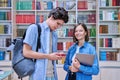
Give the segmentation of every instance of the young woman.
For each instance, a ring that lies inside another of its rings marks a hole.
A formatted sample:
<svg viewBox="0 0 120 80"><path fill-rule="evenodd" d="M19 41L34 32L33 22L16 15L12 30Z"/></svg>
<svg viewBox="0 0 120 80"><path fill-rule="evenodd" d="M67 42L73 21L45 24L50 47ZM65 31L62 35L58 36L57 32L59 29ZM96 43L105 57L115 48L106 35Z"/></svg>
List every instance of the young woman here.
<svg viewBox="0 0 120 80"><path fill-rule="evenodd" d="M70 47L66 56L66 59L64 65L64 70L67 71L66 79L65 80L92 80L92 75L97 75L99 71L99 67L97 54L94 46L92 45L88 42L89 40L88 32L87 28L85 24L79 23L81 24L79 24L74 27L73 36L73 41L76 43L74 44ZM84 65L80 63L79 62L75 57L76 52L77 53L82 54L93 54L94 56L94 61L92 66ZM72 78L73 76L73 79Z"/></svg>

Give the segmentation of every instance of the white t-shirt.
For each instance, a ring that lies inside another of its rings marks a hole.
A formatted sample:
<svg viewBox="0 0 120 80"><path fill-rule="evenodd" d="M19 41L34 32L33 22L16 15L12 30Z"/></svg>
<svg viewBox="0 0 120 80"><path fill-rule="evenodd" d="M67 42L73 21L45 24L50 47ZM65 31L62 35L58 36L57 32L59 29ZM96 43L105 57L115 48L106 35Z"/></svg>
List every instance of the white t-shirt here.
<svg viewBox="0 0 120 80"><path fill-rule="evenodd" d="M80 45L79 47L78 45L75 53L72 58L72 63L75 58L77 52L78 54L79 52Z"/></svg>

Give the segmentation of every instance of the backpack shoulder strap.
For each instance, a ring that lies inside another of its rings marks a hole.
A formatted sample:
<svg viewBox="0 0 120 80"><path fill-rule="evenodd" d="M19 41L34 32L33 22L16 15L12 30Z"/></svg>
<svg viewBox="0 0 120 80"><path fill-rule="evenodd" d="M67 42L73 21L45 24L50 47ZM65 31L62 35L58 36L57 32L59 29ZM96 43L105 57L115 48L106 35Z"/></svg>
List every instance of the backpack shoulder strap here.
<svg viewBox="0 0 120 80"><path fill-rule="evenodd" d="M40 47L41 49L41 42L40 44L41 40L40 38L41 32L41 28L40 24L36 23L38 24L36 24L38 28L38 34L37 45L36 50L37 52Z"/></svg>
<svg viewBox="0 0 120 80"><path fill-rule="evenodd" d="M40 47L41 49L41 42L40 44L41 40L40 38L41 32L41 28L40 24L36 23L38 29L38 33L37 44L36 50L37 52ZM23 39L24 39L26 35L26 30L23 35Z"/></svg>

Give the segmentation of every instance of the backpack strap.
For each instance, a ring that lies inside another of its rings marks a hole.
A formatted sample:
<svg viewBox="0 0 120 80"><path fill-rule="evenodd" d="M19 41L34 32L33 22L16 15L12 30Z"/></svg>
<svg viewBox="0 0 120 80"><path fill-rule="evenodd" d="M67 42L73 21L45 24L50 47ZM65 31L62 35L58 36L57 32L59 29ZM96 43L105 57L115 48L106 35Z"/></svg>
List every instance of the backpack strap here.
<svg viewBox="0 0 120 80"><path fill-rule="evenodd" d="M40 38L41 32L41 27L37 22L36 24L38 29L38 33L37 44L36 50L37 52L40 47L41 49L41 42L40 44L41 40ZM22 39L23 37L23 41L26 35L26 33L27 29L24 33Z"/></svg>
<svg viewBox="0 0 120 80"><path fill-rule="evenodd" d="M40 47L41 49L41 43L40 45L41 39L40 40L41 31L41 27L38 23L36 24L38 28L38 34L37 45L36 50L37 52Z"/></svg>
<svg viewBox="0 0 120 80"><path fill-rule="evenodd" d="M25 31L22 38L24 41L24 39L26 35L26 31L28 30L25 30Z"/></svg>

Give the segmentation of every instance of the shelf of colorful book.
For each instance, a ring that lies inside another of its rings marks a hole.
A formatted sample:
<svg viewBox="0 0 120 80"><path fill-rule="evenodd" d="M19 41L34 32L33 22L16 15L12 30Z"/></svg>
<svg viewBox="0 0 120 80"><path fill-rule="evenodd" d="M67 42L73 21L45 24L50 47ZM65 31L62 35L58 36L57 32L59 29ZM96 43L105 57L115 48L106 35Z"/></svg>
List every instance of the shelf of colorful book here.
<svg viewBox="0 0 120 80"><path fill-rule="evenodd" d="M11 10L13 8L11 7L0 7L0 10L5 10L3 11L7 10Z"/></svg>
<svg viewBox="0 0 120 80"><path fill-rule="evenodd" d="M103 9L119 9L120 7L120 6L107 6L103 7L101 6L98 8Z"/></svg>
<svg viewBox="0 0 120 80"><path fill-rule="evenodd" d="M106 9L102 8L101 10L101 7L99 11L100 15L99 13L100 20L101 22L105 21L108 22L112 22L110 21L116 22L120 21L120 9L118 8L104 8Z"/></svg>
<svg viewBox="0 0 120 80"><path fill-rule="evenodd" d="M57 64L57 68L63 68L63 64Z"/></svg>
<svg viewBox="0 0 120 80"><path fill-rule="evenodd" d="M34 10L38 13L48 13L52 10ZM76 10L66 10L70 13L74 12L75 14Z"/></svg>
<svg viewBox="0 0 120 80"><path fill-rule="evenodd" d="M51 9L58 6L63 7L69 10L74 9L75 5L75 0L70 0L72 1L66 0L36 0L36 9L38 10L42 9L43 10Z"/></svg>
<svg viewBox="0 0 120 80"><path fill-rule="evenodd" d="M13 35L11 34L0 34L0 36L7 36L5 37L9 36L8 37Z"/></svg>
<svg viewBox="0 0 120 80"><path fill-rule="evenodd" d="M99 64L101 68L111 68L109 67L113 68L111 67L116 68L120 68L120 61L99 61Z"/></svg>
<svg viewBox="0 0 120 80"><path fill-rule="evenodd" d="M98 20L101 22L120 22L120 20Z"/></svg>
<svg viewBox="0 0 120 80"><path fill-rule="evenodd" d="M74 38L72 37L57 37L61 40L65 40L63 39L69 40ZM96 39L96 37L88 37L91 39ZM58 42L59 42L59 41L58 40Z"/></svg>
<svg viewBox="0 0 120 80"><path fill-rule="evenodd" d="M64 57L63 56L61 60L56 60L57 67L63 67L63 65L65 60L66 54Z"/></svg>
<svg viewBox="0 0 120 80"><path fill-rule="evenodd" d="M96 12L96 9L89 9L91 10L87 9L79 9L77 10L78 14L80 12Z"/></svg>
<svg viewBox="0 0 120 80"><path fill-rule="evenodd" d="M119 2L120 4L120 1L118 0L100 0L99 3L100 7L109 7L120 6Z"/></svg>
<svg viewBox="0 0 120 80"><path fill-rule="evenodd" d="M120 44L119 40L120 42L120 37L103 37L105 38L100 38L99 41L99 45L100 43L99 47L107 47L120 48Z"/></svg>
<svg viewBox="0 0 120 80"><path fill-rule="evenodd" d="M7 22L12 22L11 19L11 13L13 12L9 11L5 11L1 10L0 13L0 21L2 22L6 21L5 22L9 21Z"/></svg>
<svg viewBox="0 0 120 80"><path fill-rule="evenodd" d="M21 24L28 23L35 23L35 14L33 13L28 13L30 12L26 13L22 13L20 14L18 13L15 15L16 19L16 24L20 24L19 23Z"/></svg>
<svg viewBox="0 0 120 80"><path fill-rule="evenodd" d="M98 34L101 36L120 36L120 33L100 33L102 34Z"/></svg>
<svg viewBox="0 0 120 80"><path fill-rule="evenodd" d="M101 50L99 55L100 61L120 61L120 53L117 51L116 51L112 50L114 51L110 50L112 51Z"/></svg>
<svg viewBox="0 0 120 80"><path fill-rule="evenodd" d="M14 1L16 10L35 10L35 0L16 0Z"/></svg>
<svg viewBox="0 0 120 80"><path fill-rule="evenodd" d="M17 23L16 26L21 26L19 27L23 28L30 25L31 24L33 23Z"/></svg>
<svg viewBox="0 0 120 80"><path fill-rule="evenodd" d="M7 47L11 44L11 40L12 40L12 32L11 32L11 29L10 26L7 26L5 27L5 26L0 25L0 49L1 51L6 51ZM9 27L9 28L8 28ZM9 28L10 28L10 29Z"/></svg>
<svg viewBox="0 0 120 80"><path fill-rule="evenodd" d="M73 39L73 37L58 37L58 42L64 41L62 42L68 41L72 41Z"/></svg>
<svg viewBox="0 0 120 80"><path fill-rule="evenodd" d="M51 10L52 9L48 10L43 10L39 9L41 10L36 10L36 12L40 13L38 12L42 12L49 13Z"/></svg>
<svg viewBox="0 0 120 80"><path fill-rule="evenodd" d="M90 23L96 23L96 14L95 16L96 10L96 0L78 0L77 3L77 22Z"/></svg>
<svg viewBox="0 0 120 80"><path fill-rule="evenodd" d="M0 50L0 61L11 61L12 55L12 54L10 51L6 51L6 47L1 47Z"/></svg>
<svg viewBox="0 0 120 80"><path fill-rule="evenodd" d="M12 3L12 0L1 0L0 3L0 7L11 7Z"/></svg>
<svg viewBox="0 0 120 80"><path fill-rule="evenodd" d="M21 13L19 12L24 13L32 13L33 12L34 14L35 10L16 10L17 13Z"/></svg>
<svg viewBox="0 0 120 80"><path fill-rule="evenodd" d="M0 20L0 23L12 23L12 20Z"/></svg>
<svg viewBox="0 0 120 80"><path fill-rule="evenodd" d="M6 67L4 66L8 67L6 66L12 66L12 62L9 60L3 60L5 61L0 61L0 67Z"/></svg>
<svg viewBox="0 0 120 80"><path fill-rule="evenodd" d="M89 13L82 12L78 12L77 18L77 22L80 23L84 22L82 23L89 23L87 24L91 23L94 23L95 25L96 21L96 13L87 12Z"/></svg>
<svg viewBox="0 0 120 80"><path fill-rule="evenodd" d="M68 26L73 28L74 25L76 25L76 23L68 23L64 24L64 26Z"/></svg>
<svg viewBox="0 0 120 80"><path fill-rule="evenodd" d="M115 51L119 50L119 48L109 47L98 47L104 51Z"/></svg>

